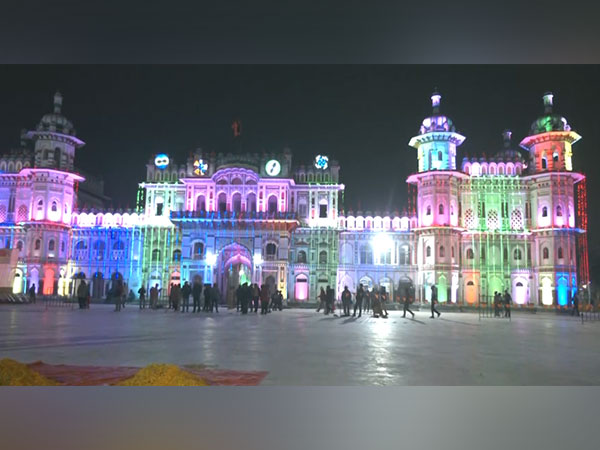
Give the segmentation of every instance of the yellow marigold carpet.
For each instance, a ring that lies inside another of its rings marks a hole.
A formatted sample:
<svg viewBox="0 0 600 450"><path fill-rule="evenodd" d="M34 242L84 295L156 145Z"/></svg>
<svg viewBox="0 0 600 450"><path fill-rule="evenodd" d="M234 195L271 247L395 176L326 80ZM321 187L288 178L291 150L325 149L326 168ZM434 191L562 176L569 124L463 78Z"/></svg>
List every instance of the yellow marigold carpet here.
<svg viewBox="0 0 600 450"><path fill-rule="evenodd" d="M26 365L11 359L7 358L0 360L0 386L58 386L60 384L43 376Z"/></svg>
<svg viewBox="0 0 600 450"><path fill-rule="evenodd" d="M132 377L116 384L118 386L208 386L208 384L201 378L172 364L152 364L140 370Z"/></svg>

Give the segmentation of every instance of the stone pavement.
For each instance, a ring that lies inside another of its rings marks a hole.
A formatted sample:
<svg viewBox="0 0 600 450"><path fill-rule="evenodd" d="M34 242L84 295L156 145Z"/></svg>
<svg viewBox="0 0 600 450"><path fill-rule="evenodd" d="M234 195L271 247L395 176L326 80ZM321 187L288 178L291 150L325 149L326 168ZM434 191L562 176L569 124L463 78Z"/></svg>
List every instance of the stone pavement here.
<svg viewBox="0 0 600 450"><path fill-rule="evenodd" d="M512 321L490 318L479 321L477 313L443 313L440 319L430 319L427 311L417 312L415 320L403 319L401 312L391 311L388 320L364 316L357 319L322 315L308 309L291 309L266 315L250 314L246 316L225 309L218 313L185 314L162 310L140 310L135 306L128 306L119 314L109 305L92 305L91 310L45 307L38 305L0 305L0 358L8 357L24 362L42 361L52 364L142 366L152 363L201 364L222 369L269 372L261 385L600 385L600 360L597 356L600 336L600 322L585 322L565 315L513 313Z"/></svg>

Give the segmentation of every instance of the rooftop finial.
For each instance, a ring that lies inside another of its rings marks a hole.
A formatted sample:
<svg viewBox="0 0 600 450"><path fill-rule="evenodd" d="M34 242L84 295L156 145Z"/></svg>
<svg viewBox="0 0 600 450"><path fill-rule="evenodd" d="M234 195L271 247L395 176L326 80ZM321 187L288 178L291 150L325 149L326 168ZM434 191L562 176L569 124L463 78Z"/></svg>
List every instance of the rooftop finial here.
<svg viewBox="0 0 600 450"><path fill-rule="evenodd" d="M59 114L61 113L62 102L63 98L61 93L57 91L54 96L54 113Z"/></svg>
<svg viewBox="0 0 600 450"><path fill-rule="evenodd" d="M436 87L431 97L433 110L434 113L438 113L440 106L441 96L438 92Z"/></svg>
<svg viewBox="0 0 600 450"><path fill-rule="evenodd" d="M510 148L511 144L511 139L512 133L511 131L507 129L508 130L504 130L502 134L504 142L504 147L506 148Z"/></svg>
<svg viewBox="0 0 600 450"><path fill-rule="evenodd" d="M550 92L548 92L544 94L543 98L545 109L545 113L550 113L552 112L553 100L553 94Z"/></svg>

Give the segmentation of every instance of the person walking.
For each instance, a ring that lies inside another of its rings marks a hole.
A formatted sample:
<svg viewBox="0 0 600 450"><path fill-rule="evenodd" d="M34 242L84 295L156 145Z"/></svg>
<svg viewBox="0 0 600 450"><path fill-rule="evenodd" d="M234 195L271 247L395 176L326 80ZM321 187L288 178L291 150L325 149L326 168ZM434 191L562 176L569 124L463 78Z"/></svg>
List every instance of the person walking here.
<svg viewBox="0 0 600 450"><path fill-rule="evenodd" d="M262 284L260 290L261 312L261 314L266 314L268 313L269 301L269 290L267 284Z"/></svg>
<svg viewBox="0 0 600 450"><path fill-rule="evenodd" d="M505 290L504 297L504 313L505 311L504 317L511 317L511 308L512 298L508 291L509 290Z"/></svg>
<svg viewBox="0 0 600 450"><path fill-rule="evenodd" d="M354 309L352 317L355 317L357 309L359 310L359 313L358 317L361 317L362 313L362 305L365 293L364 289L362 284L359 284L359 287L355 295L355 302Z"/></svg>
<svg viewBox="0 0 600 450"><path fill-rule="evenodd" d="M240 313L242 300L243 290L243 285L240 284L237 288L236 291L235 296L236 294L236 311Z"/></svg>
<svg viewBox="0 0 600 450"><path fill-rule="evenodd" d="M279 309L279 311L282 311L283 307L283 295L281 291L282 290L277 290L277 292L275 296L275 302L273 308L274 309Z"/></svg>
<svg viewBox="0 0 600 450"><path fill-rule="evenodd" d="M437 317L440 317L441 313L435 308L435 306L438 301L437 287L433 284L431 287L431 314L430 318L435 318L434 314L437 314Z"/></svg>
<svg viewBox="0 0 600 450"><path fill-rule="evenodd" d="M200 312L201 308L200 300L202 292L202 285L199 281L195 280L192 288L193 308L193 313L198 312Z"/></svg>
<svg viewBox="0 0 600 450"><path fill-rule="evenodd" d="M191 294L192 290L190 285L189 285L188 281L185 281L184 285L181 290L182 301L181 312L189 312L189 298Z"/></svg>
<svg viewBox="0 0 600 450"><path fill-rule="evenodd" d="M388 316L388 312L386 306L386 304L388 300L388 294L385 287L381 285L380 294L380 305L382 312L384 312L386 317Z"/></svg>
<svg viewBox="0 0 600 450"><path fill-rule="evenodd" d="M498 292L496 290L494 293L494 300L493 298L494 306L494 316L496 317L500 317L500 296Z"/></svg>
<svg viewBox="0 0 600 450"><path fill-rule="evenodd" d="M334 300L335 302L333 291L330 287L329 285L328 285L325 290L326 295L325 308L325 315L328 315L329 313L333 313L334 309Z"/></svg>
<svg viewBox="0 0 600 450"><path fill-rule="evenodd" d="M318 296L319 301L319 305L316 311L317 312L321 312L319 311L323 308L326 312L326 303L327 297L325 291L323 287L321 287L320 292Z"/></svg>
<svg viewBox="0 0 600 450"><path fill-rule="evenodd" d="M146 307L146 290L143 285L142 285L138 291L139 297L139 308L141 309L145 309Z"/></svg>
<svg viewBox="0 0 600 450"><path fill-rule="evenodd" d="M411 310L410 307L411 299L409 293L410 292L405 292L405 294L403 298L403 318L406 317L406 313L409 312L414 319L415 315Z"/></svg>
<svg viewBox="0 0 600 450"><path fill-rule="evenodd" d="M85 309L85 305L87 301L88 293L88 289L87 285L84 280L81 280L77 290L77 296L79 305L79 309Z"/></svg>
<svg viewBox="0 0 600 450"><path fill-rule="evenodd" d="M342 297L343 313L344 316L350 316L350 308L352 300L352 295L349 289L348 290L348 286L344 286L344 289L341 296Z"/></svg>
<svg viewBox="0 0 600 450"><path fill-rule="evenodd" d="M577 292L576 292L573 297L572 300L573 308L572 312L572 316L575 315L576 312L577 316L580 316L579 307L579 300Z"/></svg>
<svg viewBox="0 0 600 450"><path fill-rule="evenodd" d="M210 310L212 313L214 309L218 314L218 306L221 300L221 294L216 283L215 282L211 290L211 306Z"/></svg>

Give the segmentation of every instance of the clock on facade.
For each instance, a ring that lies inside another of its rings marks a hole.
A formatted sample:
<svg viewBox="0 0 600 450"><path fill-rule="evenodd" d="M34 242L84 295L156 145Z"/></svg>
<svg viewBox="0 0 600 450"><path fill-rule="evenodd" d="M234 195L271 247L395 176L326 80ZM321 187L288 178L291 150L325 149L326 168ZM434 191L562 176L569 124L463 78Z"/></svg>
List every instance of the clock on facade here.
<svg viewBox="0 0 600 450"><path fill-rule="evenodd" d="M208 165L201 159L199 160L194 161L194 174L200 176L201 176L205 175L208 169Z"/></svg>
<svg viewBox="0 0 600 450"><path fill-rule="evenodd" d="M266 163L265 168L266 173L270 176L278 176L281 171L281 164L276 160L271 160Z"/></svg>
<svg viewBox="0 0 600 450"><path fill-rule="evenodd" d="M323 169L321 170L327 169L328 165L328 157L323 155L317 155L315 158L315 167L318 169Z"/></svg>

